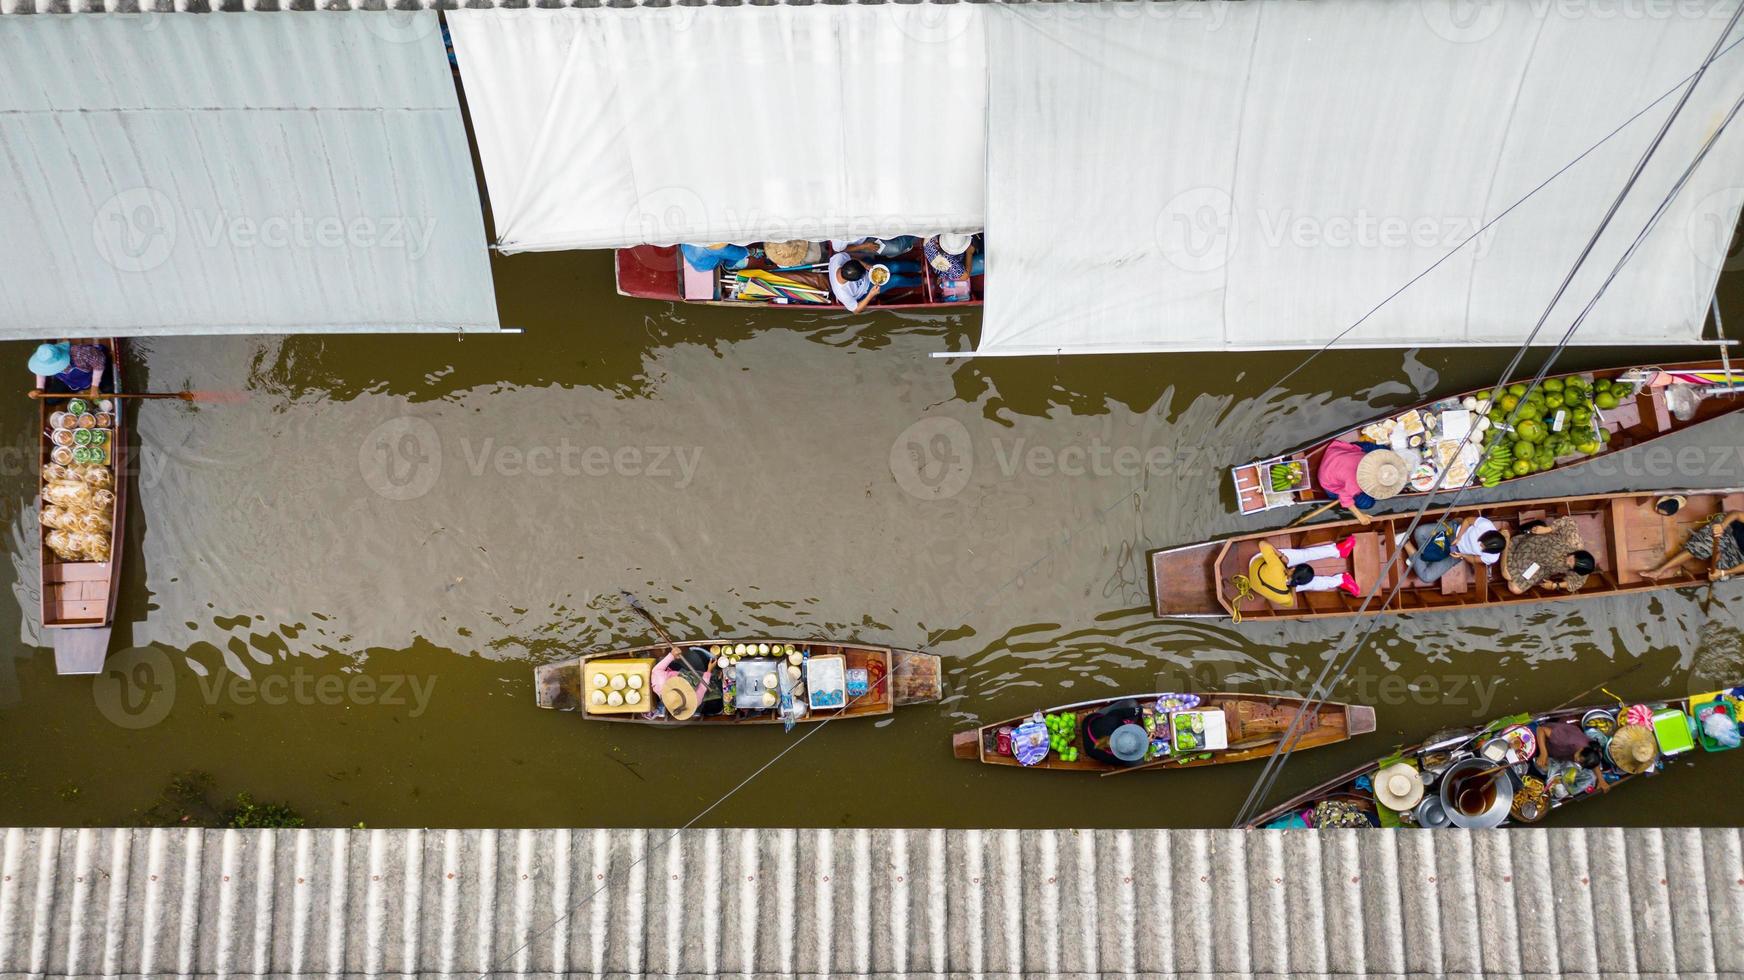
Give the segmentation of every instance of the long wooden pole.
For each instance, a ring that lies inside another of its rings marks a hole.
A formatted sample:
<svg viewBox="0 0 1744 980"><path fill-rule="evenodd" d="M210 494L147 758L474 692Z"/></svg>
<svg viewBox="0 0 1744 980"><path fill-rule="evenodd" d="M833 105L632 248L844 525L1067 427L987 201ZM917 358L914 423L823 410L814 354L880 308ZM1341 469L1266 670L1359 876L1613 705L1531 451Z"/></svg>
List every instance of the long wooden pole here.
<svg viewBox="0 0 1744 980"><path fill-rule="evenodd" d="M637 597L625 590L620 590L620 594L634 611L647 621L652 628L666 645L677 645L671 636L652 614L643 607Z"/></svg>
<svg viewBox="0 0 1744 980"><path fill-rule="evenodd" d="M239 402L246 399L241 392L192 391L153 393L112 393L100 392L93 394L78 392L61 393L57 392L52 393L33 389L29 394L32 399L41 400L47 399L62 400L81 398L92 400L108 399L173 399L194 402Z"/></svg>

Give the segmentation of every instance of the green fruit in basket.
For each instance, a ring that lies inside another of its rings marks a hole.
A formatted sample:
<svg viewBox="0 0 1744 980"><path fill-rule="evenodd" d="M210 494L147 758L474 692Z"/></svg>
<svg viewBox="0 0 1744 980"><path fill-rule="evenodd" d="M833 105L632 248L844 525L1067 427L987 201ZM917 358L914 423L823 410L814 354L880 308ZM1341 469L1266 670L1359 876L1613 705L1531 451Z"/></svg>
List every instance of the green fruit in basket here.
<svg viewBox="0 0 1744 980"><path fill-rule="evenodd" d="M1604 410L1616 409L1619 404L1618 396L1612 391L1606 391L1598 394L1595 398L1594 403L1599 409Z"/></svg>
<svg viewBox="0 0 1744 980"><path fill-rule="evenodd" d="M1559 392L1564 389L1565 383L1561 378L1551 377L1545 379L1542 384L1543 389L1548 392Z"/></svg>
<svg viewBox="0 0 1744 980"><path fill-rule="evenodd" d="M1507 390L1508 394L1513 396L1518 399L1523 398L1527 395L1527 386L1523 383L1515 383L1508 386Z"/></svg>
<svg viewBox="0 0 1744 980"><path fill-rule="evenodd" d="M1512 466L1513 475L1522 476L1529 474L1533 471L1533 463L1527 459L1517 459Z"/></svg>

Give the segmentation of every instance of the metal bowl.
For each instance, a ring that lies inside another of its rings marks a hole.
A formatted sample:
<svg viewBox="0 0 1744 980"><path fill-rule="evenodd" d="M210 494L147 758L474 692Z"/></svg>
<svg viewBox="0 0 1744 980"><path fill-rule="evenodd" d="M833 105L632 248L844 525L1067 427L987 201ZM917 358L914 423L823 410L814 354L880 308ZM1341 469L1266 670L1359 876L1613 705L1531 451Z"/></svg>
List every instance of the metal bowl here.
<svg viewBox="0 0 1744 980"><path fill-rule="evenodd" d="M1415 811L1415 815L1418 826L1429 829L1439 829L1449 826L1451 822L1450 816L1437 796L1429 795L1420 802Z"/></svg>
<svg viewBox="0 0 1744 980"><path fill-rule="evenodd" d="M1584 713L1581 718L1581 728L1586 729L1596 729L1602 734L1608 736L1615 733L1616 725L1616 713L1605 709L1593 709Z"/></svg>
<svg viewBox="0 0 1744 980"><path fill-rule="evenodd" d="M1461 812L1454 802L1453 793L1456 787L1463 791L1465 787L1459 785L1464 775L1494 769L1497 765L1486 758L1474 758L1460 761L1450 768L1440 782L1438 798L1453 826L1469 829L1486 829L1498 826L1508 818L1516 790L1516 783L1510 771L1505 768L1495 771L1488 777L1495 786L1494 800L1483 812L1469 815Z"/></svg>

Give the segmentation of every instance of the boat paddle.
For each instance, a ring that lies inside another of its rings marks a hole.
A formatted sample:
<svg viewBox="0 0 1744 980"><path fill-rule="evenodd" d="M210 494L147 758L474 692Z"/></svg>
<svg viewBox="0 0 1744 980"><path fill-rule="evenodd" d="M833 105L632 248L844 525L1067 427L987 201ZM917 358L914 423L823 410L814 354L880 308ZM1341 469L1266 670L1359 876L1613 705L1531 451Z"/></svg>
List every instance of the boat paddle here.
<svg viewBox="0 0 1744 980"><path fill-rule="evenodd" d="M634 611L644 618L665 644L674 646L678 645L664 628L640 602L637 597L625 590L620 590L620 594Z"/></svg>
<svg viewBox="0 0 1744 980"><path fill-rule="evenodd" d="M1292 528L1305 523L1339 506L1339 502L1335 499L1302 515L1285 525L1284 529Z"/></svg>
<svg viewBox="0 0 1744 980"><path fill-rule="evenodd" d="M1645 665L1645 661L1637 661L1634 665L1619 673L1573 696L1550 710L1554 712L1566 708L1596 691L1603 689L1635 672Z"/></svg>
<svg viewBox="0 0 1744 980"><path fill-rule="evenodd" d="M76 398L99 399L173 399L192 402L215 403L242 403L247 397L243 392L192 391L149 393L112 393L100 392L94 395L83 393L50 393L33 389L28 395L34 399L69 399Z"/></svg>

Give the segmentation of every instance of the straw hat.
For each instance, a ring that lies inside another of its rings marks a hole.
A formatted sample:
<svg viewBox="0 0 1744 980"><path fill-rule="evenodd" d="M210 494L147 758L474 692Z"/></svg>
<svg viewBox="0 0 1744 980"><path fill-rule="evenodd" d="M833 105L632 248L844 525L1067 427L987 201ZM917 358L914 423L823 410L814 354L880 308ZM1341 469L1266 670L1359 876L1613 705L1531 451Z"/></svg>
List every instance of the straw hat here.
<svg viewBox="0 0 1744 980"><path fill-rule="evenodd" d="M764 254L769 261L779 267L789 267L810 264L815 261L813 257L813 243L805 240L791 240L778 242L766 242L764 246Z"/></svg>
<svg viewBox="0 0 1744 980"><path fill-rule="evenodd" d="M1409 474L1403 458L1393 450L1381 449L1367 452L1358 464L1355 476L1359 490L1378 500L1390 498L1398 494L1406 483Z"/></svg>
<svg viewBox="0 0 1744 980"><path fill-rule="evenodd" d="M1378 802L1396 812L1406 812L1415 808L1424 796L1425 788L1418 770L1407 763L1399 762L1379 770L1372 779L1375 796Z"/></svg>
<svg viewBox="0 0 1744 980"><path fill-rule="evenodd" d="M1294 606L1294 591L1290 588L1288 566L1276 548L1269 543L1260 542L1260 554L1254 556L1250 563L1248 574L1250 585L1254 593L1279 606L1290 607Z"/></svg>
<svg viewBox="0 0 1744 980"><path fill-rule="evenodd" d="M684 721L693 717L699 707L699 699L693 684L681 678L670 677L661 692L661 699L670 717L676 721Z"/></svg>
<svg viewBox="0 0 1744 980"><path fill-rule="evenodd" d="M1148 751L1150 739L1148 734L1142 726L1129 722L1118 727L1109 737L1109 752L1124 762L1135 763L1143 760Z"/></svg>
<svg viewBox="0 0 1744 980"><path fill-rule="evenodd" d="M1619 769L1628 774L1640 774L1650 769L1658 758L1658 744L1652 730L1642 725L1631 724L1620 727L1609 743L1608 750L1612 763Z"/></svg>

